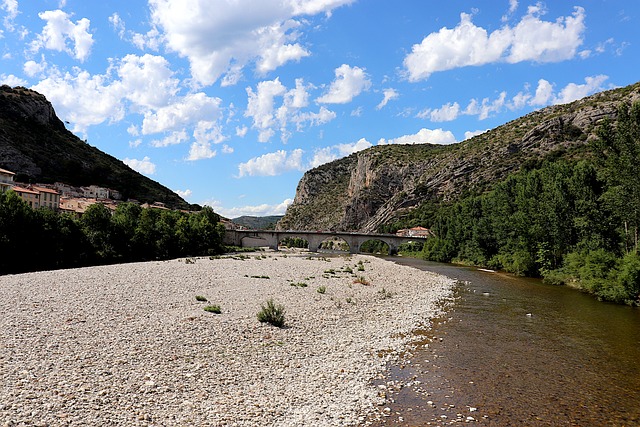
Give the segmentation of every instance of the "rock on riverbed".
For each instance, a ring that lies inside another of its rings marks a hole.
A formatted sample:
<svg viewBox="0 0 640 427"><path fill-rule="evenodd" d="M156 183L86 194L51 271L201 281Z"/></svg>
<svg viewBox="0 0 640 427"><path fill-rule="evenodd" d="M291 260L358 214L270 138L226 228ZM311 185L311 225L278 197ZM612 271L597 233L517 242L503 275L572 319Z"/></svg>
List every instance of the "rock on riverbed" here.
<svg viewBox="0 0 640 427"><path fill-rule="evenodd" d="M187 259L0 276L0 425L43 425L252 426L361 425L384 402L373 382L410 342L409 331L426 326L450 297L454 280L364 255L328 258L270 252L231 257ZM255 314L270 297L286 308L286 325L282 329L258 322ZM223 313L218 315L203 311L207 304L219 304ZM355 276L362 276L370 285L354 283ZM195 295L205 296L209 302L196 301Z"/></svg>

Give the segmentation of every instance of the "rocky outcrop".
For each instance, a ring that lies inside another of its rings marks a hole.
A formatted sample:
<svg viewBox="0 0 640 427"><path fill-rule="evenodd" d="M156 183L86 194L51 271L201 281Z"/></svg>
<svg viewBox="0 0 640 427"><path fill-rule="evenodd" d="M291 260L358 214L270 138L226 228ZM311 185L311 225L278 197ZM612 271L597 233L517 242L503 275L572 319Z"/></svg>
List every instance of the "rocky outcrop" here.
<svg viewBox="0 0 640 427"><path fill-rule="evenodd" d="M532 113L466 141L448 146L437 146L428 144L376 146L309 171L303 177L299 183L294 201L278 225L279 229L308 229L372 232L427 200L452 200L470 192L482 192L490 189L492 185L527 165L538 163L550 156L581 157L588 151L588 142L594 138L597 125L605 118L615 119L618 106L624 102L630 104L640 99L640 83L628 87L605 92L568 104L549 107Z"/></svg>

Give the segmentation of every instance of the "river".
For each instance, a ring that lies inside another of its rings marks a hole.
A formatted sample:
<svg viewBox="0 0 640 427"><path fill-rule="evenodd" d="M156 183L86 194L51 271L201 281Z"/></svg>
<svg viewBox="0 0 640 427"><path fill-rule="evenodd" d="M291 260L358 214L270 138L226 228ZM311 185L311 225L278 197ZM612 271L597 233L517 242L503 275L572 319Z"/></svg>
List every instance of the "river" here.
<svg viewBox="0 0 640 427"><path fill-rule="evenodd" d="M410 383L394 392L390 386L388 395L393 400L386 412L389 416L375 426L441 426L462 423L492 426L640 426L640 309L600 302L573 289L542 284L540 280L523 278L471 268L393 257L394 261L460 279L456 301L426 335L421 337L418 348L404 365L392 367L387 382Z"/></svg>

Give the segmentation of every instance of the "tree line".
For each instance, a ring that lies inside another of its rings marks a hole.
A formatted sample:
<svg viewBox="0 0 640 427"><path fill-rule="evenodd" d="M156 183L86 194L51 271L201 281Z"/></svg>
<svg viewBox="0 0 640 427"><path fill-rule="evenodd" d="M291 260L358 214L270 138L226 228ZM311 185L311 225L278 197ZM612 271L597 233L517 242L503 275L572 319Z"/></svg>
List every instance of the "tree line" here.
<svg viewBox="0 0 640 427"><path fill-rule="evenodd" d="M81 217L65 213L58 213L46 208L32 209L12 190L0 195L0 274L14 273L125 262L172 259L177 257L220 254L223 250L224 227L219 223L220 217L210 207L204 207L201 211L191 213L142 207L132 203L120 203L113 214L102 204L91 205Z"/></svg>
<svg viewBox="0 0 640 427"><path fill-rule="evenodd" d="M606 120L597 130L597 139L590 143L591 156L586 160L577 161L558 159L544 162L540 167L524 169L501 182L488 193L468 196L454 203L427 202L402 221L387 227L392 229L415 225L417 221L430 228L437 236L426 241L419 255L429 260L466 263L544 279L547 283L572 285L591 293L603 300L634 305L640 304L640 257L638 253L640 217L640 101L631 106L621 105L616 123Z"/></svg>

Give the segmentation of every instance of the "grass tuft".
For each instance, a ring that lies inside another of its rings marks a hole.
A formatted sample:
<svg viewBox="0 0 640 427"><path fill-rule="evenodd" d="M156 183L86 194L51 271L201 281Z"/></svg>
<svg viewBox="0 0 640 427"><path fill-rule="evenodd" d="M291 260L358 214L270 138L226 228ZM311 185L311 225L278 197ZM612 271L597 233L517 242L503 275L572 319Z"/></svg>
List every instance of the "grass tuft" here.
<svg viewBox="0 0 640 427"><path fill-rule="evenodd" d="M196 295L195 297L196 301L203 302L209 301L207 299L207 298L201 295Z"/></svg>
<svg viewBox="0 0 640 427"><path fill-rule="evenodd" d="M263 323L268 323L274 326L279 327L284 326L285 322L285 311L284 306L275 303L273 299L269 299L266 304L261 306L261 310L257 314L257 320Z"/></svg>

